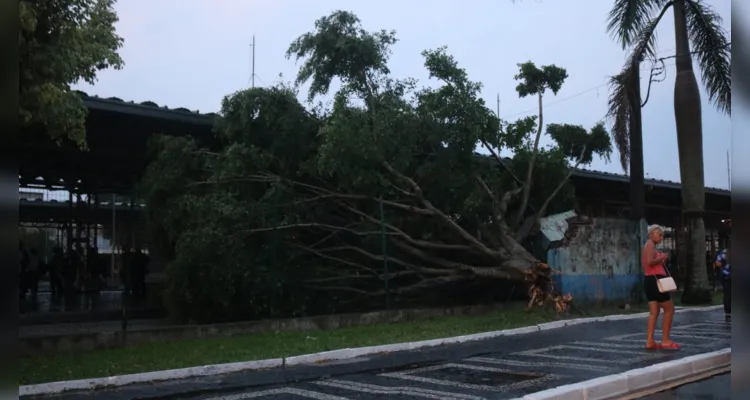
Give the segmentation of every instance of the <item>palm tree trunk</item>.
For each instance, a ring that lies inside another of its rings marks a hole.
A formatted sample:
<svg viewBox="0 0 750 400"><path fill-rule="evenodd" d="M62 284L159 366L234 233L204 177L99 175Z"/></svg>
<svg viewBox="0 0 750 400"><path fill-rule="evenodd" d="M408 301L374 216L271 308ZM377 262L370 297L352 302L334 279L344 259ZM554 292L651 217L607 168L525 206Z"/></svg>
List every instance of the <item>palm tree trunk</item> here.
<svg viewBox="0 0 750 400"><path fill-rule="evenodd" d="M685 10L685 0L675 0L673 5L675 29L676 50L677 54L676 63L677 72L674 96L674 106L680 167L683 220L687 231L685 254L687 276L681 302L687 304L702 304L711 302L711 295L708 283L705 254L706 248L703 216L705 196L703 157L702 124L700 94L696 77L693 70Z"/></svg>
<svg viewBox="0 0 750 400"><path fill-rule="evenodd" d="M641 110L640 75L639 64L633 70L633 77L630 95L631 110L629 126L630 163L629 167L630 173L630 196L631 204L630 217L634 220L639 221L645 217L645 191L642 129Z"/></svg>

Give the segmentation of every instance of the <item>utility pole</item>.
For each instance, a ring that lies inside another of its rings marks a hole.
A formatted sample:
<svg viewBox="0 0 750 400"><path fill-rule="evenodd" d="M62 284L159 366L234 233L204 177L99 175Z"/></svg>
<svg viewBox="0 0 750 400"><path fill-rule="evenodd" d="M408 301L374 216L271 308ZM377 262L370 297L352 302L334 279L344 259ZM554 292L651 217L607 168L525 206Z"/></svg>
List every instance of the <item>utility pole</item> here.
<svg viewBox="0 0 750 400"><path fill-rule="evenodd" d="M731 191L731 183L730 156L728 149L726 153L727 169L728 189L729 190Z"/></svg>
<svg viewBox="0 0 750 400"><path fill-rule="evenodd" d="M252 48L251 57L251 88L254 88L255 68L255 50L256 46L255 41L255 37L253 34L251 48Z"/></svg>
<svg viewBox="0 0 750 400"><path fill-rule="evenodd" d="M496 114L497 112L497 117L500 118L500 97L498 92L497 97L497 109Z"/></svg>

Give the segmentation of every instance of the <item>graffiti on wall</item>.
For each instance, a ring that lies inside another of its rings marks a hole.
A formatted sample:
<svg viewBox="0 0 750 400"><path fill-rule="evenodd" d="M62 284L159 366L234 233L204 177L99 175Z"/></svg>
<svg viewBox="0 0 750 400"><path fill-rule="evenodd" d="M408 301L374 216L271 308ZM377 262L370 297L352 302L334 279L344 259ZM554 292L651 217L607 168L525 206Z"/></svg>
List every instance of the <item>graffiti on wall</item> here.
<svg viewBox="0 0 750 400"><path fill-rule="evenodd" d="M588 220L584 223L570 216L567 220L567 229L547 252L548 264L561 272L558 285L564 293L570 293L578 300L596 302L629 300L632 295L634 286L640 281L640 271L638 257L640 247L639 238L639 223L623 219L601 218Z"/></svg>

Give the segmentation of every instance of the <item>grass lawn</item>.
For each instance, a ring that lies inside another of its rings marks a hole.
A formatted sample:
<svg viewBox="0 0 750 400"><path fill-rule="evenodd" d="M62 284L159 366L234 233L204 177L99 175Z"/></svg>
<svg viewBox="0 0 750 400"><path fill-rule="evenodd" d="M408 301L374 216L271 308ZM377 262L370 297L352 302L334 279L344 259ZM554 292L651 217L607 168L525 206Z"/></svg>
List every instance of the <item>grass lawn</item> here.
<svg viewBox="0 0 750 400"><path fill-rule="evenodd" d="M184 340L137 345L125 348L108 349L85 352L75 352L20 358L20 385L58 381L100 377L232 362L256 360L292 356L338 349L433 339L534 325L559 319L554 313L541 311L527 312L523 310L524 304L512 303L495 312L480 316L453 316L398 323L353 327L327 331L285 332ZM627 311L613 307L586 308L593 316L602 315L641 312L645 310L644 306L636 306Z"/></svg>

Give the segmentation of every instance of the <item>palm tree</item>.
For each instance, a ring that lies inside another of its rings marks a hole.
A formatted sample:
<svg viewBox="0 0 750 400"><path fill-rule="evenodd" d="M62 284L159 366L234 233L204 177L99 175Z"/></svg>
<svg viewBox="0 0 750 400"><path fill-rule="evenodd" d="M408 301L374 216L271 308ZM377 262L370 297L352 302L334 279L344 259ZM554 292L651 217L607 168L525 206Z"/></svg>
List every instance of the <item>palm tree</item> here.
<svg viewBox="0 0 750 400"><path fill-rule="evenodd" d="M670 7L674 15L676 75L674 95L674 104L682 193L683 224L687 228L685 265L688 273L682 300L685 304L698 304L710 302L711 298L705 264L705 230L703 218L705 194L702 140L702 125L700 93L693 67L693 54L697 60L706 92L716 108L727 115L731 115L731 78L729 41L720 16L703 0L616 0L608 19L608 31L623 47L631 49L631 54L622 72L612 81L612 94L610 98L610 116L614 122L612 132L613 138L620 152L624 169L630 154L630 131L634 129L639 132L639 126L631 127L631 117L635 107L640 107L640 98L634 99L633 93L640 93L633 86L641 84L635 77L642 61L647 58L656 59L655 29Z"/></svg>

